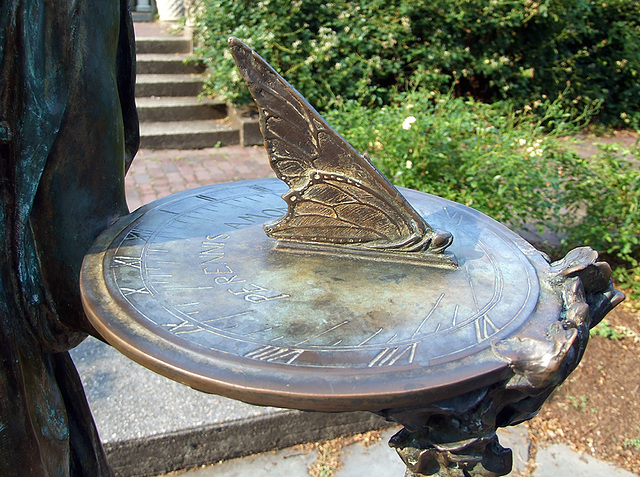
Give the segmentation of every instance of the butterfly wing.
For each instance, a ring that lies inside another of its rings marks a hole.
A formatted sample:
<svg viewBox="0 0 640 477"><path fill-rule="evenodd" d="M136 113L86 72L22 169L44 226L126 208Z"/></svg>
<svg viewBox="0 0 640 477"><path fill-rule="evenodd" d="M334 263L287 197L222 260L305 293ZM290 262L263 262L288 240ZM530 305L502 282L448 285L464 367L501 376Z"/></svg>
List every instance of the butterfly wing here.
<svg viewBox="0 0 640 477"><path fill-rule="evenodd" d="M267 234L277 239L298 240L314 243L353 244L365 244L370 248L387 248L391 249L411 247L420 243L422 236L417 224L408 222L398 211L391 207L381 194L350 178L333 173L313 172L308 183L301 189L293 189L283 196L289 205L289 211L281 221L264 226Z"/></svg>
<svg viewBox="0 0 640 477"><path fill-rule="evenodd" d="M229 42L232 54L259 108L261 129L272 167L278 177L291 188L284 196L289 208L286 215L276 223L264 226L268 235L279 239L321 243L351 244L379 249L407 249L432 248L432 240L436 234L416 211L366 157L361 155L329 125L303 97L254 51L237 39L231 38Z"/></svg>

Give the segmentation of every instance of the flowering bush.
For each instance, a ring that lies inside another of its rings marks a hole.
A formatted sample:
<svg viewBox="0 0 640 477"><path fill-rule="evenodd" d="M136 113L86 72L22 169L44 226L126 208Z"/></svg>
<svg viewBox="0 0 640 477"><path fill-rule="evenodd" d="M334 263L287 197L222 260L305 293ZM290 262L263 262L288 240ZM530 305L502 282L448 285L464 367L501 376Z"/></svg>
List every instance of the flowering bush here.
<svg viewBox="0 0 640 477"><path fill-rule="evenodd" d="M597 157L583 159L558 138L577 132L595 111L587 111L580 120L569 121L560 101L546 101L537 106L545 112L541 117L532 111L516 111L502 103L488 104L420 89L393 97L390 105L382 108L363 108L352 101L340 110L328 114L329 121L360 151L368 151L381 170L398 185L425 191L471 206L516 229L524 229L528 224L554 232L561 238L561 244L548 244L547 252L557 257L578 246L587 245L597 250L616 267L615 276L622 285L630 288L640 300L640 169L609 145ZM640 146L625 154L634 154L640 164ZM542 128L543 124L553 124L552 128Z"/></svg>

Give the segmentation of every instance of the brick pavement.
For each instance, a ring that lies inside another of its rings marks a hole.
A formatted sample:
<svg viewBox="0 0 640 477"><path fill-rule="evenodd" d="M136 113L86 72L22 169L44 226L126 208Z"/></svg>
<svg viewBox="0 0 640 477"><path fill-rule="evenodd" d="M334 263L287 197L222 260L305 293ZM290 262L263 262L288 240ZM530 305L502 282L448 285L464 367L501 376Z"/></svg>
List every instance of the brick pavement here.
<svg viewBox="0 0 640 477"><path fill-rule="evenodd" d="M211 184L270 177L274 177L265 149L261 147L228 146L219 148L210 148L195 150L155 150L141 149L136 156L126 177L125 188L127 203L132 211L145 204L162 197L181 191Z"/></svg>

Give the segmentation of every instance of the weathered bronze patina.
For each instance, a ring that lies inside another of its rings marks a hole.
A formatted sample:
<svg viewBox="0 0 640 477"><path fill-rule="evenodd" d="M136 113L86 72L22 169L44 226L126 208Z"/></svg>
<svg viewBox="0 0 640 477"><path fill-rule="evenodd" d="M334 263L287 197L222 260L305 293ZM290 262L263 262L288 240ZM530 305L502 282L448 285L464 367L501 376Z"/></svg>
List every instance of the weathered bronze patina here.
<svg viewBox="0 0 640 477"><path fill-rule="evenodd" d="M133 32L127 1L92 2L41 0L3 0L0 4L0 202L0 396L0 476L97 476L110 474L77 373L67 352L93 330L84 315L80 301L79 272L84 254L100 232L127 211L124 196L124 173L137 148L138 132L134 100L134 53Z"/></svg>
<svg viewBox="0 0 640 477"><path fill-rule="evenodd" d="M324 121L311 105L258 55L237 39L231 38L229 42L232 53L245 80L260 110L260 124L271 165L277 176L290 187L283 197L288 206L287 214L277 221L264 225L267 235L278 240L277 247L340 254L352 254L382 260L423 262L438 266L455 267L455 258L443 252L452 242L453 237L449 231L434 230L398 192L373 164L366 154L361 155Z"/></svg>
<svg viewBox="0 0 640 477"><path fill-rule="evenodd" d="M511 468L511 452L499 446L495 430L533 417L553 389L576 367L588 341L588 330L624 297L611 286L610 270L591 249L580 247L555 264L507 228L471 208L426 194L403 189L403 195L323 121L304 99L246 46L232 38L231 48L260 108L262 130L274 169L286 184L274 179L223 184L177 194L152 203L116 223L99 237L84 262L81 280L84 304L91 322L111 344L139 363L194 388L256 404L322 411L370 410L405 425L391 442L407 465L407 475L504 476Z"/></svg>

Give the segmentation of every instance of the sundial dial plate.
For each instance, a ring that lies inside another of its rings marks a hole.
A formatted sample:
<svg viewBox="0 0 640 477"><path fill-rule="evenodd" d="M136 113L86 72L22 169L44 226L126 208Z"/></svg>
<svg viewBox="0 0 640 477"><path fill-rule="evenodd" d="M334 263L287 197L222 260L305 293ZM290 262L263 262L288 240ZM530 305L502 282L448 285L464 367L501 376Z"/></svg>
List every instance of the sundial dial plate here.
<svg viewBox="0 0 640 477"><path fill-rule="evenodd" d="M456 270L424 266L347 258L332 254L299 254L275 250L275 241L263 234L262 223L283 216L287 206L280 197L288 187L274 179L217 185L177 194L155 202L120 220L100 237L85 260L81 282L86 309L93 324L111 344L130 357L153 370L198 389L257 404L315 410L370 410L413 405L447 397L509 376L508 364L493 351L492 344L515 335L526 325L547 327L558 317L561 300L538 280L538 272L547 266L538 252L512 232L484 215L459 204L414 191L404 190L405 197L433 227L446 226L456 238L450 248L460 264Z"/></svg>

